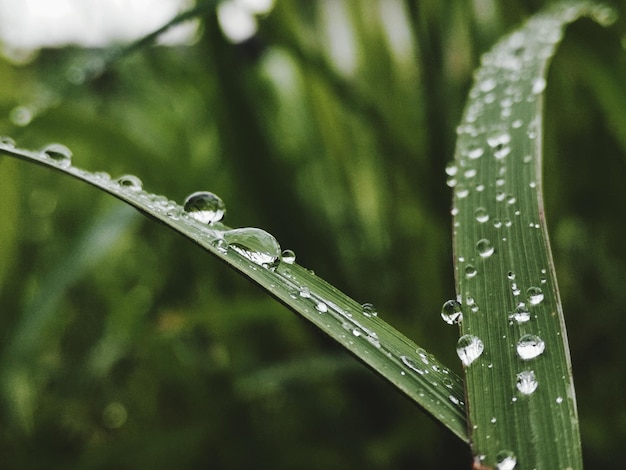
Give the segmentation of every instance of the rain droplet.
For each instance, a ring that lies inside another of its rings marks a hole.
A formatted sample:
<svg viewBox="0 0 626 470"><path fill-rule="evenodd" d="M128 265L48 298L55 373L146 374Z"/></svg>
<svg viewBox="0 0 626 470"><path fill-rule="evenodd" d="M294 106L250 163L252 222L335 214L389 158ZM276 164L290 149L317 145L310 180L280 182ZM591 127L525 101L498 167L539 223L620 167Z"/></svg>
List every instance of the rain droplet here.
<svg viewBox="0 0 626 470"><path fill-rule="evenodd" d="M292 264L295 262L296 258L295 252L289 249L287 249L282 251L281 256L281 261L287 264Z"/></svg>
<svg viewBox="0 0 626 470"><path fill-rule="evenodd" d="M184 200L184 209L191 217L200 222L208 224L218 222L224 217L226 209L225 205L220 197L210 192L200 191L191 194Z"/></svg>
<svg viewBox="0 0 626 470"><path fill-rule="evenodd" d="M477 270L473 265L469 265L469 263L465 268L465 275L467 279L472 278L476 276L477 274Z"/></svg>
<svg viewBox="0 0 626 470"><path fill-rule="evenodd" d="M141 191L143 187L142 181L137 177L133 175L123 175L116 180L116 182L119 186L127 189L131 191Z"/></svg>
<svg viewBox="0 0 626 470"><path fill-rule="evenodd" d="M466 153L468 158L474 160L480 158L484 153L484 147L480 146L474 144L473 146L469 146Z"/></svg>
<svg viewBox="0 0 626 470"><path fill-rule="evenodd" d="M509 450L502 450L496 454L496 466L497 470L512 470L516 467L517 461L515 454Z"/></svg>
<svg viewBox="0 0 626 470"><path fill-rule="evenodd" d="M532 93L536 95L544 91L546 87L547 83L544 77L538 77L533 81L532 88Z"/></svg>
<svg viewBox="0 0 626 470"><path fill-rule="evenodd" d="M10 137L6 136L0 136L0 145L1 145L7 148L13 148L17 145L16 144L15 140Z"/></svg>
<svg viewBox="0 0 626 470"><path fill-rule="evenodd" d="M511 141L511 136L505 131L501 130L497 130L487 135L487 142L490 147L494 149L508 145Z"/></svg>
<svg viewBox="0 0 626 470"><path fill-rule="evenodd" d="M474 215L476 219L479 223L484 223L488 221L490 217L487 211L484 207L479 207L474 211Z"/></svg>
<svg viewBox="0 0 626 470"><path fill-rule="evenodd" d="M515 273L513 271L509 271L507 274L507 278L510 280L514 280L516 277Z"/></svg>
<svg viewBox="0 0 626 470"><path fill-rule="evenodd" d="M527 298L527 300L529 304L534 306L539 304L543 301L544 297L544 295L540 287L529 287L526 292Z"/></svg>
<svg viewBox="0 0 626 470"><path fill-rule="evenodd" d="M304 286L300 288L300 292L299 293L300 297L305 298L309 298L311 297L311 293L309 288L305 286Z"/></svg>
<svg viewBox="0 0 626 470"><path fill-rule="evenodd" d="M362 313L367 317L374 317L378 315L377 311L374 305L370 303L365 303L363 304L362 305Z"/></svg>
<svg viewBox="0 0 626 470"><path fill-rule="evenodd" d="M58 165L64 168L71 166L72 153L70 149L64 145L56 143L53 143L48 145L41 150L41 153L46 157L53 161Z"/></svg>
<svg viewBox="0 0 626 470"><path fill-rule="evenodd" d="M224 232L223 237L226 243L235 251L254 263L263 266L271 267L276 265L280 258L281 250L279 243L272 235L261 229L257 228L247 227Z"/></svg>
<svg viewBox="0 0 626 470"><path fill-rule="evenodd" d="M545 349L545 343L539 336L527 334L520 338L516 348L518 354L522 360L529 360L537 357L543 353Z"/></svg>
<svg viewBox="0 0 626 470"><path fill-rule="evenodd" d="M463 319L463 315L461 305L458 301L454 300L449 300L443 303L441 312L441 316L443 320L447 323L451 325L460 323Z"/></svg>
<svg viewBox="0 0 626 470"><path fill-rule="evenodd" d="M555 399L557 400L555 400L557 404L561 404L563 402L563 398L560 396Z"/></svg>
<svg viewBox="0 0 626 470"><path fill-rule="evenodd" d="M403 363L412 370L416 372L421 375L424 375L425 372L419 367L415 360L407 356L403 355L399 357Z"/></svg>
<svg viewBox="0 0 626 470"><path fill-rule="evenodd" d="M328 307L326 303L320 301L319 303L318 301L315 307L317 311L321 313L325 313L328 311Z"/></svg>
<svg viewBox="0 0 626 470"><path fill-rule="evenodd" d="M484 344L478 337L466 334L460 337L457 343L456 353L464 365L468 366L476 360L482 353L484 349Z"/></svg>
<svg viewBox="0 0 626 470"><path fill-rule="evenodd" d="M445 170L446 174L450 176L454 176L456 175L458 171L458 167L453 163L455 162L451 162L446 166Z"/></svg>
<svg viewBox="0 0 626 470"><path fill-rule="evenodd" d="M533 393L536 389L538 385L535 375L534 371L530 370L531 371L523 371L517 374L516 387L521 393L525 395L529 395Z"/></svg>
<svg viewBox="0 0 626 470"><path fill-rule="evenodd" d="M494 254L495 250L491 243L488 239L482 239L477 242L476 247L480 256L483 258L487 258Z"/></svg>
<svg viewBox="0 0 626 470"><path fill-rule="evenodd" d="M509 319L510 319L518 323L518 324L528 322L530 319L530 313L528 309L525 304L521 304L509 315Z"/></svg>

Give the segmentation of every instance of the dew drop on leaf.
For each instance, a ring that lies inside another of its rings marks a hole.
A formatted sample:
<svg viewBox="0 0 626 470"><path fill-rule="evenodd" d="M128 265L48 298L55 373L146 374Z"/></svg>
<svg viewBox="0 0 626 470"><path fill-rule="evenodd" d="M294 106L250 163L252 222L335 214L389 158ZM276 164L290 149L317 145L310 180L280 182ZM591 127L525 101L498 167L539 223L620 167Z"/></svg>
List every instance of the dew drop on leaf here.
<svg viewBox="0 0 626 470"><path fill-rule="evenodd" d="M513 451L507 450L501 450L496 456L496 466L497 470L514 470L516 466L517 462L516 456Z"/></svg>
<svg viewBox="0 0 626 470"><path fill-rule="evenodd" d="M143 187L142 181L137 177L133 175L123 175L116 180L116 182L119 186L127 189L131 191L141 191Z"/></svg>
<svg viewBox="0 0 626 470"><path fill-rule="evenodd" d="M494 254L495 251L493 246L489 240L487 239L482 239L477 242L476 247L480 256L483 258L487 258Z"/></svg>
<svg viewBox="0 0 626 470"><path fill-rule="evenodd" d="M6 148L13 148L17 145L16 144L15 140L10 137L6 136L0 136L0 145Z"/></svg>
<svg viewBox="0 0 626 470"><path fill-rule="evenodd" d="M526 292L527 298L527 300L529 304L534 306L539 304L543 301L544 297L544 295L541 289L541 288L532 286L534 287L529 287Z"/></svg>
<svg viewBox="0 0 626 470"><path fill-rule="evenodd" d="M465 268L464 270L466 278L470 279L471 278L475 277L477 274L477 269L472 265L468 264Z"/></svg>
<svg viewBox="0 0 626 470"><path fill-rule="evenodd" d="M543 353L545 349L545 343L540 337L536 335L526 334L521 337L518 342L516 349L519 356L522 360L529 360L537 357Z"/></svg>
<svg viewBox="0 0 626 470"><path fill-rule="evenodd" d="M479 207L474 211L474 215L476 219L479 223L484 223L488 221L489 219L489 215L484 207Z"/></svg>
<svg viewBox="0 0 626 470"><path fill-rule="evenodd" d="M193 218L203 223L209 224L219 222L225 214L226 209L223 201L216 195L210 192L200 191L191 194L184 200L184 210Z"/></svg>
<svg viewBox="0 0 626 470"><path fill-rule="evenodd" d="M374 305L370 303L365 303L361 305L362 309L362 313L367 317L374 317L378 315L377 311Z"/></svg>
<svg viewBox="0 0 626 470"><path fill-rule="evenodd" d="M238 253L254 263L261 266L272 267L276 265L280 259L281 249L279 243L272 235L261 229L257 228L248 227L246 228L235 229L224 232L223 237L228 246Z"/></svg>
<svg viewBox="0 0 626 470"><path fill-rule="evenodd" d="M441 312L441 316L443 320L447 323L451 325L460 323L463 319L463 314L461 309L461 305L458 301L454 300L448 300L443 304Z"/></svg>
<svg viewBox="0 0 626 470"><path fill-rule="evenodd" d="M58 165L64 168L71 166L72 153L70 149L64 145L56 143L53 143L48 145L41 149L41 153L46 157L54 162Z"/></svg>
<svg viewBox="0 0 626 470"><path fill-rule="evenodd" d="M525 395L529 395L533 393L537 389L538 383L536 379L534 371L531 370L527 371L523 371L517 374L516 387L521 393Z"/></svg>
<svg viewBox="0 0 626 470"><path fill-rule="evenodd" d="M484 344L478 337L466 334L460 337L457 343L456 353L464 365L468 366L474 362L482 353L484 349Z"/></svg>
<svg viewBox="0 0 626 470"><path fill-rule="evenodd" d="M295 262L296 258L295 252L289 249L286 249L282 251L281 256L281 261L287 264L292 264Z"/></svg>
<svg viewBox="0 0 626 470"><path fill-rule="evenodd" d="M509 319L513 320L519 324L527 322L530 320L530 313L527 307L521 302L514 311L509 315Z"/></svg>
<svg viewBox="0 0 626 470"><path fill-rule="evenodd" d="M539 94L545 90L547 84L545 78L541 77L537 77L533 82L532 87L532 93L536 95Z"/></svg>

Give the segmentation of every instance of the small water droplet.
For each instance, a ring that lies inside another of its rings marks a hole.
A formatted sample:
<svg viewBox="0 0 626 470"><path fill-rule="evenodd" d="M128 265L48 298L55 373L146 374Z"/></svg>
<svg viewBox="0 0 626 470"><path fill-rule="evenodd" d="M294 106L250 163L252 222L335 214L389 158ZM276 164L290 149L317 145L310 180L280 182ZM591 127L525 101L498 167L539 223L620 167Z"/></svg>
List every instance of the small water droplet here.
<svg viewBox="0 0 626 470"><path fill-rule="evenodd" d="M523 371L517 374L516 387L521 393L525 395L529 395L533 393L537 389L538 383L536 379L534 371L530 370L526 371Z"/></svg>
<svg viewBox="0 0 626 470"><path fill-rule="evenodd" d="M520 303L513 312L509 315L509 319L513 320L519 324L527 322L530 320L530 313L527 307L522 303Z"/></svg>
<svg viewBox="0 0 626 470"><path fill-rule="evenodd" d="M516 277L515 273L513 271L509 271L507 274L507 278L510 280L514 280Z"/></svg>
<svg viewBox="0 0 626 470"><path fill-rule="evenodd" d="M475 336L466 334L460 337L457 343L456 353L464 365L468 366L471 364L483 353L484 347L482 340Z"/></svg>
<svg viewBox="0 0 626 470"><path fill-rule="evenodd" d="M374 305L370 303L365 303L361 305L362 309L362 313L367 317L374 317L378 315L377 311Z"/></svg>
<svg viewBox="0 0 626 470"><path fill-rule="evenodd" d="M317 302L315 307L317 311L321 313L325 313L328 311L328 307L326 303L319 301L321 302Z"/></svg>
<svg viewBox="0 0 626 470"><path fill-rule="evenodd" d="M483 258L487 258L494 254L495 250L493 246L489 240L487 239L482 239L477 242L476 247L480 256Z"/></svg>
<svg viewBox="0 0 626 470"><path fill-rule="evenodd" d="M474 211L474 215L476 219L479 223L484 223L488 221L490 217L487 211L484 207L479 207Z"/></svg>
<svg viewBox="0 0 626 470"><path fill-rule="evenodd" d="M502 225L502 223L500 219L494 219L493 222L494 227L496 228L500 228Z"/></svg>
<svg viewBox="0 0 626 470"><path fill-rule="evenodd" d="M119 186L127 189L131 191L141 191L143 187L142 181L137 177L133 175L123 175L116 180L116 182Z"/></svg>
<svg viewBox="0 0 626 470"><path fill-rule="evenodd" d="M555 400L557 404L561 404L563 402L563 398L560 396L555 399L557 400Z"/></svg>
<svg viewBox="0 0 626 470"><path fill-rule="evenodd" d="M309 298L311 297L311 293L309 288L305 286L303 287L301 287L299 293L300 297L305 298Z"/></svg>
<svg viewBox="0 0 626 470"><path fill-rule="evenodd" d="M519 356L522 360L529 360L537 357L543 353L545 349L545 343L540 337L536 335L526 334L520 338L516 348Z"/></svg>
<svg viewBox="0 0 626 470"><path fill-rule="evenodd" d="M456 175L458 171L458 167L456 166L454 162L451 162L446 166L445 170L446 174L450 176L454 176Z"/></svg>
<svg viewBox="0 0 626 470"><path fill-rule="evenodd" d="M424 375L425 373L418 365L415 361L415 360L407 356L402 355L400 358L403 363L412 370L416 372L421 375Z"/></svg>
<svg viewBox="0 0 626 470"><path fill-rule="evenodd" d="M532 93L536 95L541 93L545 90L547 83L544 77L538 77L533 81L532 88Z"/></svg>
<svg viewBox="0 0 626 470"><path fill-rule="evenodd" d="M539 304L544 300L544 295L541 288L532 286L528 288L526 292L527 298L529 304L534 306Z"/></svg>
<svg viewBox="0 0 626 470"><path fill-rule="evenodd" d="M262 266L271 267L275 266L280 259L281 249L279 243L272 235L261 229L257 228L247 227L224 232L223 237L226 242L232 249L254 263Z"/></svg>
<svg viewBox="0 0 626 470"><path fill-rule="evenodd" d="M287 264L292 264L295 262L296 258L295 252L289 249L286 249L282 251L281 256L281 261Z"/></svg>
<svg viewBox="0 0 626 470"><path fill-rule="evenodd" d="M454 300L449 300L443 303L441 312L441 316L443 320L447 323L451 325L460 323L463 319L463 315L461 305L458 301Z"/></svg>
<svg viewBox="0 0 626 470"><path fill-rule="evenodd" d="M472 265L468 264L465 268L464 270L466 278L472 278L476 276L477 274L477 269Z"/></svg>
<svg viewBox="0 0 626 470"><path fill-rule="evenodd" d="M517 462L516 456L512 451L508 450L502 450L496 454L496 466L497 470L514 470L516 466Z"/></svg>
<svg viewBox="0 0 626 470"><path fill-rule="evenodd" d="M456 192L457 197L461 199L462 199L468 196L469 194L469 189L465 188L458 188Z"/></svg>
<svg viewBox="0 0 626 470"><path fill-rule="evenodd" d="M511 205L516 203L516 197L512 195L508 195L506 199L507 204Z"/></svg>
<svg viewBox="0 0 626 470"><path fill-rule="evenodd" d="M15 140L10 137L6 136L0 136L0 145L1 145L6 148L13 148L17 145L16 144Z"/></svg>
<svg viewBox="0 0 626 470"><path fill-rule="evenodd" d="M200 191L191 194L184 200L184 210L193 218L203 223L210 224L218 222L224 217L226 210L224 202L216 195L210 192Z"/></svg>
<svg viewBox="0 0 626 470"><path fill-rule="evenodd" d="M494 149L500 146L504 146L508 145L511 141L511 137L509 133L503 130L498 129L490 133L487 137L487 142L490 147Z"/></svg>
<svg viewBox="0 0 626 470"><path fill-rule="evenodd" d="M61 167L66 168L71 166L72 153L70 149L64 145L56 143L53 143L48 145L41 149L41 153L46 157L53 161Z"/></svg>
<svg viewBox="0 0 626 470"><path fill-rule="evenodd" d="M519 119L515 119L511 124L512 128L516 128L514 129L520 128L523 124L523 120Z"/></svg>
<svg viewBox="0 0 626 470"><path fill-rule="evenodd" d="M492 417L490 421L493 425L494 424L497 422L497 418L496 417Z"/></svg>

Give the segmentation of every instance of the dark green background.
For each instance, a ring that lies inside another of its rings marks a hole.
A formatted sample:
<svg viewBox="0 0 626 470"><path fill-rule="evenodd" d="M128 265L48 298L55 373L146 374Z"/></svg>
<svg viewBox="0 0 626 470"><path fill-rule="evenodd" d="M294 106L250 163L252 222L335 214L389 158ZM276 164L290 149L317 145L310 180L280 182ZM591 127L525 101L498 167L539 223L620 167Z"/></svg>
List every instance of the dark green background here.
<svg viewBox="0 0 626 470"><path fill-rule="evenodd" d="M254 39L236 46L224 40L213 13L201 17L201 34L193 47L143 47L113 64L97 78L76 86L70 81L107 51L70 48L43 51L27 65L0 61L0 135L11 135L23 148L38 148L54 140L71 147L76 165L94 171L140 176L147 190L181 201L194 190L212 190L226 201L228 226L261 226L298 255L296 260L359 301L375 303L381 317L460 372L454 348L458 331L440 321L439 306L454 294L449 211L451 196L443 170L454 151L455 131L480 54L543 5L540 1L279 1ZM194 245L89 186L27 164L3 158L0 163L0 468L280 468L470 468L469 449L363 366L285 308ZM606 30L585 19L571 26L549 72L545 120L545 189L549 226L570 340L586 468L617 468L626 455L625 356L626 302L625 191L626 166L626 51L622 50L626 10L620 2L621 18ZM332 32L351 35L353 67L331 54ZM20 105L40 108L30 125L17 126L14 109ZM389 31L407 33L402 51L391 46ZM381 18L394 14L390 29Z"/></svg>

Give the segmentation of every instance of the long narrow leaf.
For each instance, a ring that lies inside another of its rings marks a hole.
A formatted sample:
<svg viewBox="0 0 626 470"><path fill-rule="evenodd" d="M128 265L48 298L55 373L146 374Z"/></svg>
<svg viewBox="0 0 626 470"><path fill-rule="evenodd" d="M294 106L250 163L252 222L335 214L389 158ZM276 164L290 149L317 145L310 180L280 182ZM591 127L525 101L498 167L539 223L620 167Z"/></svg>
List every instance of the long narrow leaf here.
<svg viewBox="0 0 626 470"><path fill-rule="evenodd" d="M208 225L194 218L174 201L144 191L139 180L132 175L113 180L106 174L88 172L71 165L67 150L56 145L47 151L35 152L15 149L10 143L0 145L0 154L36 163L73 176L111 194L188 238L256 283L281 302L319 328L411 399L463 440L467 440L462 380L432 356L383 321L369 305L363 306L296 263L290 253L282 253L279 244L271 234L255 228L231 229L217 221Z"/></svg>
<svg viewBox="0 0 626 470"><path fill-rule="evenodd" d="M450 185L454 187L454 244L458 300L464 304L458 352L464 364L471 436L476 468L559 469L583 467L575 396L563 314L550 250L542 199L541 168L542 93L546 85L546 70L565 25L583 15L590 15L601 21L610 20L611 10L584 2L560 4L532 17L524 27L501 40L481 61L459 131L454 166L449 167Z"/></svg>

